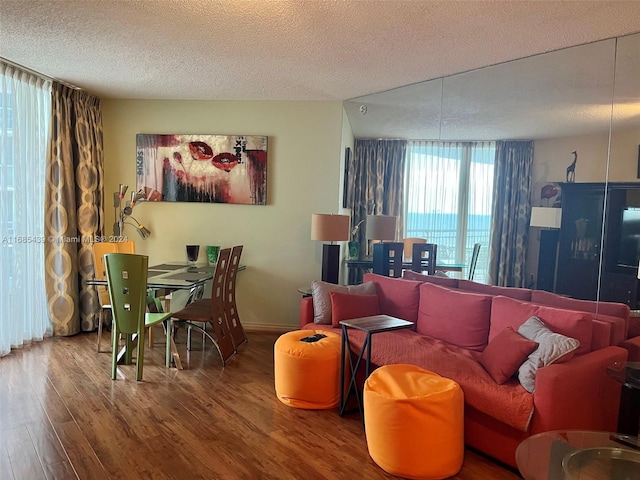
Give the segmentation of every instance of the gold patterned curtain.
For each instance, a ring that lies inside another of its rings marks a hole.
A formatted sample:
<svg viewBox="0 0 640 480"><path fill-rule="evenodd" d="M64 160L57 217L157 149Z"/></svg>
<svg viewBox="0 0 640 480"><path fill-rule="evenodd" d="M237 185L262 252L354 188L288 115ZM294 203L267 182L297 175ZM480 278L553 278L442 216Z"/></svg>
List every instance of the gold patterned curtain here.
<svg viewBox="0 0 640 480"><path fill-rule="evenodd" d="M349 186L348 190L349 194L347 206L352 212L352 227L359 224L369 214L378 214L398 216L397 232L403 232L404 172L405 154L407 142L403 140L377 140L363 139L355 141L354 156L348 171ZM365 228L360 228L353 240L363 245L365 241ZM361 255L364 249L360 249Z"/></svg>
<svg viewBox="0 0 640 480"><path fill-rule="evenodd" d="M489 255L489 284L513 287L524 287L526 282L525 265L530 213L530 195L531 173L533 158L533 141L498 141L496 145L496 155L494 171L494 196L492 210L491 241Z"/></svg>
<svg viewBox="0 0 640 480"><path fill-rule="evenodd" d="M49 313L53 323L54 335L63 336L94 330L99 310L98 299L94 288L85 286L85 279L93 277L92 240L104 234L102 113L99 99L82 91L71 89L54 81L52 92L51 142L47 162L45 194L45 235L52 240L45 243L45 274L46 290Z"/></svg>

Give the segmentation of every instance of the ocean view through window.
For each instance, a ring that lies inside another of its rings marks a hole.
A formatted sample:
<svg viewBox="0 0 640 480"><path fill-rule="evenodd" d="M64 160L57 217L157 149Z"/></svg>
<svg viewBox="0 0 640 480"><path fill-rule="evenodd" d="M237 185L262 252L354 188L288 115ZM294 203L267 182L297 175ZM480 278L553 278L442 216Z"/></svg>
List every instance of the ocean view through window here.
<svg viewBox="0 0 640 480"><path fill-rule="evenodd" d="M425 237L428 242L438 244L438 260L469 263L475 242L482 245L474 279L485 283L488 266L488 251L490 239L491 211L493 188L493 176L495 153L495 142L452 142L414 141L407 144L405 170L405 212L404 237Z"/></svg>

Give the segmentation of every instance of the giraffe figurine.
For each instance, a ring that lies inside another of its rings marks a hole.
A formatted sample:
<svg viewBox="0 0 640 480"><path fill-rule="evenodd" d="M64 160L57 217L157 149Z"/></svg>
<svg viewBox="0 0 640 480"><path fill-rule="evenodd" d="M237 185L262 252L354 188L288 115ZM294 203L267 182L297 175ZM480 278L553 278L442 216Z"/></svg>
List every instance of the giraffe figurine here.
<svg viewBox="0 0 640 480"><path fill-rule="evenodd" d="M572 153L574 156L573 162L567 167L566 172L566 179L567 183L571 183L575 182L575 169L577 161L577 151L573 151Z"/></svg>

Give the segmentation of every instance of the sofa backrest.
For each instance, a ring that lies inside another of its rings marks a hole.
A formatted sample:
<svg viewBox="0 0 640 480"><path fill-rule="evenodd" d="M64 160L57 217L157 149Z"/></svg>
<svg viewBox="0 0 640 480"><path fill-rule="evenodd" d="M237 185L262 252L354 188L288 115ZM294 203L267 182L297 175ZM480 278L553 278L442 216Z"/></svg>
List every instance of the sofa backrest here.
<svg viewBox="0 0 640 480"><path fill-rule="evenodd" d="M422 274L409 270L405 270L403 273L403 278L409 280L432 283L449 288L458 288L459 280L456 278L452 278L443 276L435 275L428 275Z"/></svg>
<svg viewBox="0 0 640 480"><path fill-rule="evenodd" d="M531 289L511 287L503 287L486 284L468 280L461 279L458 283L458 288L467 291L493 295L495 296L500 295L524 301L531 301L532 292Z"/></svg>
<svg viewBox="0 0 640 480"><path fill-rule="evenodd" d="M574 299L549 292L538 290L533 290L531 297L531 302L536 304L581 311L589 312L595 314L595 319L612 324L611 333L611 345L618 345L624 341L628 335L630 309L628 305L620 303L610 302L600 302Z"/></svg>
<svg viewBox="0 0 640 480"><path fill-rule="evenodd" d="M419 289L421 282L397 278L393 278L371 273L366 273L363 277L364 282L372 281L376 284L380 313L389 315L409 321L416 322L418 314L419 296L420 294Z"/></svg>
<svg viewBox="0 0 640 480"><path fill-rule="evenodd" d="M491 318L489 337L489 342L504 329L510 326L516 331L527 320L532 316L538 317L551 331L576 339L580 342L580 346L576 351L577 355L588 353L592 348L593 324L592 314L588 312L567 310L533 304L502 296L495 296L492 301ZM604 339L599 338L597 345L608 342L608 338Z"/></svg>

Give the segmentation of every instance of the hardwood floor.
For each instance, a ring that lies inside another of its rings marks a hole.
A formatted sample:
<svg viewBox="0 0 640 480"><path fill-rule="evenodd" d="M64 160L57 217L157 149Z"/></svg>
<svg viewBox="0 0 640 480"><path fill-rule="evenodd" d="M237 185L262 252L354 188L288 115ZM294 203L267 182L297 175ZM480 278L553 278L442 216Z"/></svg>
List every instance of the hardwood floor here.
<svg viewBox="0 0 640 480"><path fill-rule="evenodd" d="M178 347L186 370L165 369L163 344L146 350L143 382L135 382L135 365L119 367L117 381L110 380L110 354L95 352L96 333L51 339L17 350L0 359L0 480L70 479L321 479L391 479L369 456L360 419L356 414L340 418L336 410L314 411L291 408L278 401L274 392L273 369L273 343L279 335L271 333L249 333L249 343L223 369L213 346L187 353L182 331ZM518 474L467 448L464 465L456 479L518 479Z"/></svg>

